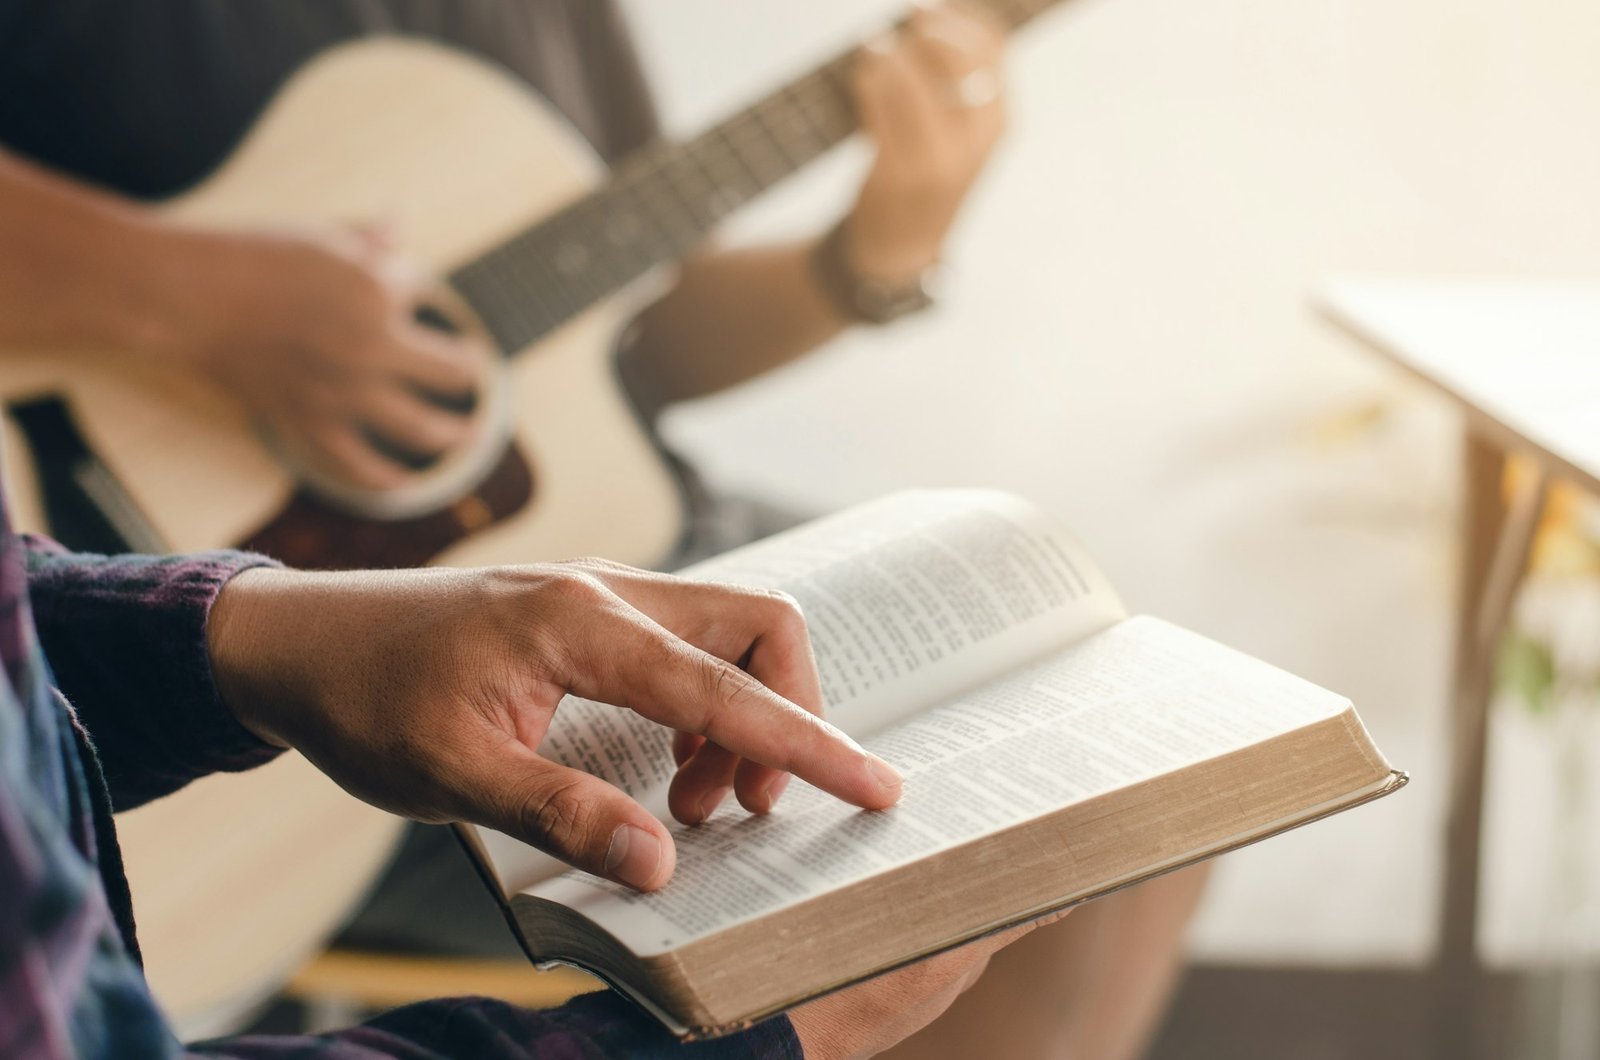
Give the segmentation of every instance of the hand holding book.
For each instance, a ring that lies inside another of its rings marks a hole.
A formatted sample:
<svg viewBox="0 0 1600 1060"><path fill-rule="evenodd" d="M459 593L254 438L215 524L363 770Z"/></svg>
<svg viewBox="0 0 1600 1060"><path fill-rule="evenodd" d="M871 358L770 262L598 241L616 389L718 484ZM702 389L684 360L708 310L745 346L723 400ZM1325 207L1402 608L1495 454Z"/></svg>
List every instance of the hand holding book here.
<svg viewBox="0 0 1600 1060"><path fill-rule="evenodd" d="M300 752L358 797L416 819L476 822L460 833L529 954L590 967L682 1034L711 1036L793 1008L801 1035L867 1049L948 1005L1012 930L1083 901L1387 794L1402 784L1344 698L1154 618L1128 616L1106 577L1065 529L1021 499L990 492L941 491L894 496L730 554L677 580L596 561L492 570L325 574L253 569L223 589L207 629L219 692L248 730ZM804 779L769 816L787 772ZM730 790L755 817L716 808Z"/></svg>
<svg viewBox="0 0 1600 1060"><path fill-rule="evenodd" d="M596 561L492 570L317 574L257 568L227 585L210 616L208 633L219 692L242 723L265 740L298 750L352 793L382 808L422 821L470 821L489 826L598 875L648 891L666 884L676 863L672 834L654 814L607 780L539 753L558 705L568 693L622 707L653 723L702 738L671 779L669 803L684 823L703 821L731 786L742 804L756 812L770 811L786 770L855 805L876 810L893 804L901 793L898 773L820 718L822 693L805 626L792 600L777 592L686 582Z"/></svg>
<svg viewBox="0 0 1600 1060"><path fill-rule="evenodd" d="M1069 914L1064 910L1041 919L1012 928L812 1001L790 1012L790 1019L808 1060L831 1060L879 1055L931 1024L986 971L990 958L1009 945Z"/></svg>
<svg viewBox="0 0 1600 1060"><path fill-rule="evenodd" d="M591 968L684 1035L717 1035L791 1008L803 1029L813 998L864 1001L849 985L868 978L874 988L927 958L1084 901L1381 796L1403 785L1343 697L1153 617L1128 615L1106 576L1066 529L1020 498L986 491L928 491L892 496L717 558L687 573L704 581L786 590L803 606L831 720L904 773L904 797L890 812L863 814L811 787L794 784L776 813L755 817L723 810L693 828L672 825L672 739L661 727L602 704L568 701L550 727L541 753L618 785L672 828L679 860L671 885L645 895L573 870L489 829L460 831L529 954Z"/></svg>

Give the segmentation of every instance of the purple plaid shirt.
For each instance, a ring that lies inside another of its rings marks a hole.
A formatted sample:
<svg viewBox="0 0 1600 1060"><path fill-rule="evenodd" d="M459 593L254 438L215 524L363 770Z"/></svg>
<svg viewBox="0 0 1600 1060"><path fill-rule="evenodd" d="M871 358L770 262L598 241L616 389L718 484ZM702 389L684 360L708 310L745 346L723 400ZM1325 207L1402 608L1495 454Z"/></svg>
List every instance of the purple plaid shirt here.
<svg viewBox="0 0 1600 1060"><path fill-rule="evenodd" d="M47 540L12 535L0 495L0 657L7 679L0 682L0 1056L10 1058L203 1056L248 1058L309 1057L337 1060L454 1058L775 1057L798 1060L802 1051L785 1017L718 1041L683 1046L617 996L607 991L581 997L556 1010L529 1011L484 998L459 998L406 1006L348 1030L317 1036L245 1036L180 1046L151 997L140 968L130 899L116 843L112 812L158 798L211 771L248 769L274 753L244 730L221 704L212 683L204 631L208 608L231 575L267 560L228 551L176 557L73 555Z"/></svg>

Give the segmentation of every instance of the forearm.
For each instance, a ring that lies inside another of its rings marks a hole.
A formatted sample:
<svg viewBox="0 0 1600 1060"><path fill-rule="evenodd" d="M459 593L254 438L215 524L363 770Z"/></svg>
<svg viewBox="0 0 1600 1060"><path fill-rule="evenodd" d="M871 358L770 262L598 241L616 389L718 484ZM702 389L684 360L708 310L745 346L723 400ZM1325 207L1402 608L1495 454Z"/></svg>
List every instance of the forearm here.
<svg viewBox="0 0 1600 1060"><path fill-rule="evenodd" d="M205 260L214 271L218 260L205 254L206 245L219 238L166 222L154 211L114 195L83 185L0 150L0 343L40 348L99 347L167 352L181 345L181 334L206 295L194 286L207 269L195 266Z"/></svg>
<svg viewBox="0 0 1600 1060"><path fill-rule="evenodd" d="M724 390L792 361L834 336L850 324L816 282L812 262L816 240L801 243L708 252L686 261L674 288L640 317L638 335L625 355L624 370L630 389L647 411Z"/></svg>
<svg viewBox="0 0 1600 1060"><path fill-rule="evenodd" d="M210 610L223 586L240 571L270 563L262 557L236 552L215 552L173 557L78 555L40 538L24 538L29 590L40 641L58 687L73 706L97 750L116 810L126 809L168 793L201 776L220 770L241 770L265 762L278 753L241 727L218 695L211 670L206 628Z"/></svg>

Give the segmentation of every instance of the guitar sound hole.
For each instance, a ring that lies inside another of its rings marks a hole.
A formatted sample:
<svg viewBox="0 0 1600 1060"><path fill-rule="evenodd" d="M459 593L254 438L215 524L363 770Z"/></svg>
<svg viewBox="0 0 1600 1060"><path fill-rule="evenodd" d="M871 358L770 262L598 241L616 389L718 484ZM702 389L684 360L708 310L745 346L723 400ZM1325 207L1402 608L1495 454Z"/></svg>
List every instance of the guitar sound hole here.
<svg viewBox="0 0 1600 1060"><path fill-rule="evenodd" d="M369 446L387 459L410 470L419 472L424 471L435 465L444 457L443 453L421 453L403 446L369 428L362 428L362 434Z"/></svg>
<svg viewBox="0 0 1600 1060"><path fill-rule="evenodd" d="M309 569L402 568L422 565L453 544L488 526L509 518L530 504L536 491L534 471L514 444L510 445L495 468L467 501L426 515L394 521L364 519L340 512L304 490L297 492L285 509L249 537L242 547L280 559L294 567Z"/></svg>
<svg viewBox="0 0 1600 1060"><path fill-rule="evenodd" d="M413 390L428 403L444 411L463 417L470 416L477 408L479 397L476 391L449 393L418 385L413 385ZM427 328L449 335L461 335L461 328L444 311L433 305L422 303L414 307L413 316L416 322Z"/></svg>
<svg viewBox="0 0 1600 1060"><path fill-rule="evenodd" d="M445 457L445 453L423 453L408 447L370 428L364 428L362 434L369 446L387 459L409 470L420 473L433 467ZM468 418L478 409L479 395L475 390L453 393L439 390L408 380L407 387L427 404L457 417ZM421 302L413 308L413 318L422 326L447 335L459 335L463 331L448 314L436 306Z"/></svg>

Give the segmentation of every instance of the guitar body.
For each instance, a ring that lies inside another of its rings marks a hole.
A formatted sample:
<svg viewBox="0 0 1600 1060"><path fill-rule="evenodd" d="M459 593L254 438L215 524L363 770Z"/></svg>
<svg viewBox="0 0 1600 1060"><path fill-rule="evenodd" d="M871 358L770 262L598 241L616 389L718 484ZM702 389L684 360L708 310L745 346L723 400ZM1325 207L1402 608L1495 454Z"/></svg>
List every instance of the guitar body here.
<svg viewBox="0 0 1600 1060"><path fill-rule="evenodd" d="M225 165L201 186L166 205L171 216L196 225L223 228L391 223L399 253L444 274L597 186L603 168L576 133L540 99L498 69L449 49L412 40L376 39L343 46L316 59L290 81ZM487 527L472 526L433 561L453 565L504 564L597 555L642 565L662 559L676 541L684 519L677 485L618 387L613 366L614 342L638 300L625 293L598 303L526 351L511 351L508 377L517 449L532 473L532 495L519 509ZM236 546L249 540L288 507L297 485L233 404L206 384L117 351L0 353L0 398L7 402L47 392L66 396L82 432L166 543L176 551ZM47 529L25 441L10 427L5 448L15 521L21 529Z"/></svg>
<svg viewBox="0 0 1600 1060"><path fill-rule="evenodd" d="M524 87L481 62L441 47L392 39L357 43L327 52L288 83L242 145L212 178L165 208L193 225L232 227L392 222L400 251L442 274L595 186L602 167L566 123ZM351 799L295 754L248 775L212 777L118 819L152 985L181 1028L205 1033L267 996L338 928L387 860L401 822ZM642 564L660 559L676 541L683 520L677 486L615 383L612 345L635 300L621 295L596 305L509 362L517 448L532 473L532 497L511 515L454 543L435 561L455 565L517 563L595 554ZM112 350L66 354L0 353L0 397L8 402L47 393L64 394L89 442L172 550L235 547L284 510L297 486L232 403L202 383ZM19 529L48 530L26 441L9 421L4 448L13 519Z"/></svg>

